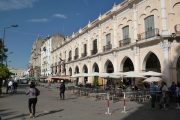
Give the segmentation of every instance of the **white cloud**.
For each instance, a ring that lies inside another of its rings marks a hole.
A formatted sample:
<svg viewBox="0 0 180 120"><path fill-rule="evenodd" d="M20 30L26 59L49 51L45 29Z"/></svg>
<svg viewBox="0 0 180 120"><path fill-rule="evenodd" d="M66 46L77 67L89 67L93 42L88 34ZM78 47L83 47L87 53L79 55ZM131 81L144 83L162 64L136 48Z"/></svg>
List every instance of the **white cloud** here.
<svg viewBox="0 0 180 120"><path fill-rule="evenodd" d="M30 22L47 22L49 20L46 18L41 18L39 19L33 19L27 20Z"/></svg>
<svg viewBox="0 0 180 120"><path fill-rule="evenodd" d="M63 14L57 13L52 16L54 17L63 19L67 19L67 16Z"/></svg>
<svg viewBox="0 0 180 120"><path fill-rule="evenodd" d="M33 7L33 3L39 0L0 0L0 11L10 10L17 9L21 9L26 8Z"/></svg>

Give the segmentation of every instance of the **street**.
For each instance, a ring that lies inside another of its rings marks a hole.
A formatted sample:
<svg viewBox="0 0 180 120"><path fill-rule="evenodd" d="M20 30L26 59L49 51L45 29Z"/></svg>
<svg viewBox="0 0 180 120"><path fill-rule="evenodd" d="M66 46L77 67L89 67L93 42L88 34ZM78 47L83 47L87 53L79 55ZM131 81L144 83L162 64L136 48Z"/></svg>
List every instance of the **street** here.
<svg viewBox="0 0 180 120"><path fill-rule="evenodd" d="M51 89L38 86L41 92L39 98L38 96L38 101L36 109L36 118L34 119L41 120L171 120L169 119L175 120L179 120L180 116L180 111L178 111L173 107L175 106L170 107L169 110L165 111L160 110L157 108L156 110L152 110L151 111L149 102L142 103L138 103L130 101L127 101L126 105L127 107L127 113L122 113L123 109L123 101L115 102L110 101L110 111L111 115L108 115L104 113L107 112L107 101L103 100L99 100L97 101L93 98L92 98L85 96L78 97L74 95L73 95L71 91L66 91L66 96L65 100L61 100L59 99L58 90L57 88L51 88ZM25 95L25 92L28 87L25 85L20 85L18 89L18 93L17 94L9 95L4 94L4 95L0 97L0 115L2 120L26 120L31 119L33 118L29 118L29 113L27 105L28 96Z"/></svg>

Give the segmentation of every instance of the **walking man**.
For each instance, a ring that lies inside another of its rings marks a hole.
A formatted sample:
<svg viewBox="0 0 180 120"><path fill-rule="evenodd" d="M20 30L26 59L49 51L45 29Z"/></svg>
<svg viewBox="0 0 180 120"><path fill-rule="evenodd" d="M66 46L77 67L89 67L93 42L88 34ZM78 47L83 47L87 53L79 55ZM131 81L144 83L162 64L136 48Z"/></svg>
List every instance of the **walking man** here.
<svg viewBox="0 0 180 120"><path fill-rule="evenodd" d="M65 84L63 80L61 80L60 89L59 87L60 93L60 99L64 100L65 96Z"/></svg>

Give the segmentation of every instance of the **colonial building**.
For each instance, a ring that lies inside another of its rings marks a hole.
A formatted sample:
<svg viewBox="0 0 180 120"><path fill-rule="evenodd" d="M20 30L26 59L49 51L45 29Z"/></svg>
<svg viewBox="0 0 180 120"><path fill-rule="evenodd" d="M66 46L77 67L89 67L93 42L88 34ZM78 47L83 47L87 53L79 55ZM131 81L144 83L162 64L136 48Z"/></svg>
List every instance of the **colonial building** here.
<svg viewBox="0 0 180 120"><path fill-rule="evenodd" d="M180 82L180 43L179 45L180 37L180 0L125 0L121 3L113 6L112 9L101 15L96 19L88 24L83 28L78 31L65 39L60 46L52 50L52 63L49 62L51 58L50 54L51 48L49 48L50 44L46 41L43 47L42 54L42 68L41 72L47 75L51 73L49 69L51 64L56 67L59 62L59 57L65 62L64 66L64 70L58 71L62 75L72 75L78 73L105 72L109 73L121 71L121 72L134 71L138 72L151 70L163 73L163 78L169 85L173 81ZM92 83L93 78L89 77L87 82ZM84 78L80 78L79 82L84 82Z"/></svg>
<svg viewBox="0 0 180 120"><path fill-rule="evenodd" d="M55 49L56 49L62 44L61 41L64 41L65 38L61 35L57 34L50 36L46 38L45 37L45 41L44 43L41 47L41 76L57 75L55 74L57 74L57 70L58 62L54 62L54 60L59 61L59 57L61 56L56 57L58 56L55 57L51 52Z"/></svg>
<svg viewBox="0 0 180 120"><path fill-rule="evenodd" d="M29 73L30 71L29 75L32 77L36 77L34 78L38 80L40 78L41 72L41 47L45 41L41 38L38 38L33 44L31 52L31 54L29 62Z"/></svg>

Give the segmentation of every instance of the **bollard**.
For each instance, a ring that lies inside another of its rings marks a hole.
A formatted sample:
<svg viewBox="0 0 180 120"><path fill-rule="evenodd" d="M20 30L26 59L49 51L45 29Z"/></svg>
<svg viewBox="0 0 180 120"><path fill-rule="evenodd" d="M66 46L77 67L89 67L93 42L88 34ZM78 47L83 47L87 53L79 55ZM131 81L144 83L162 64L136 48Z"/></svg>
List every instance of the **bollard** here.
<svg viewBox="0 0 180 120"><path fill-rule="evenodd" d="M125 92L122 93L124 94L123 101L123 109L122 113L127 113L126 108L126 101L124 100L126 100L125 96L126 98L125 93Z"/></svg>
<svg viewBox="0 0 180 120"><path fill-rule="evenodd" d="M107 92L107 112L105 112L105 114L110 115L111 115L110 110L110 104L109 99L110 101L109 92Z"/></svg>

